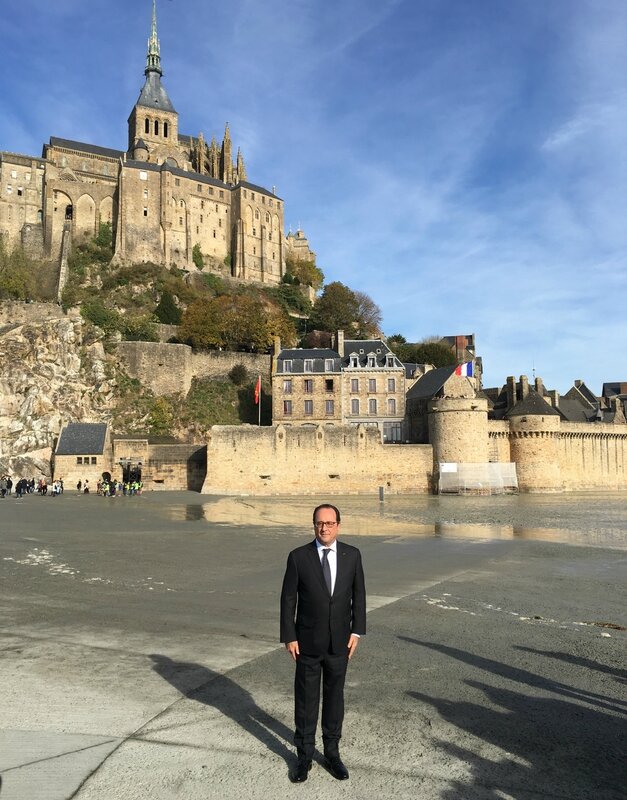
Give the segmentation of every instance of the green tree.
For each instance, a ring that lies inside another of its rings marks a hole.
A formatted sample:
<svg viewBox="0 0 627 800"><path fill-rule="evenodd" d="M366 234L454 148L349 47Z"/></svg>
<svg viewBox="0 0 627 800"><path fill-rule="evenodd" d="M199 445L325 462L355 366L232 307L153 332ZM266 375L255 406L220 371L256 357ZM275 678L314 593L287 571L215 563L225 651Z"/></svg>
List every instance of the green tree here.
<svg viewBox="0 0 627 800"><path fill-rule="evenodd" d="M108 334L109 334L120 328L120 314L114 309L108 308L101 297L96 297L85 300L82 305L80 312L84 319L88 320Z"/></svg>
<svg viewBox="0 0 627 800"><path fill-rule="evenodd" d="M198 269L201 270L204 268L204 260L200 245L201 244L197 243L193 246L192 254L192 258L193 262Z"/></svg>
<svg viewBox="0 0 627 800"><path fill-rule="evenodd" d="M159 302L156 307L154 313L157 318L161 323L166 324L178 325L181 321L182 313L174 301L174 297L168 289L164 289Z"/></svg>
<svg viewBox="0 0 627 800"><path fill-rule="evenodd" d="M315 329L331 332L338 330L345 330L349 336L363 339L378 335L381 321L381 313L378 307L366 293L354 291L340 282L333 282L326 285L321 295L315 303L310 319L310 326Z"/></svg>
<svg viewBox="0 0 627 800"><path fill-rule="evenodd" d="M322 287L324 280L324 274L321 269L316 266L315 261L304 259L299 259L289 256L286 259L286 274L293 279L297 279L300 284L310 286L317 291Z"/></svg>
<svg viewBox="0 0 627 800"><path fill-rule="evenodd" d="M340 329L353 333L359 310L359 304L354 292L348 287L341 283L336 281L325 286L321 295L315 303L310 319L311 328L332 332Z"/></svg>
<svg viewBox="0 0 627 800"><path fill-rule="evenodd" d="M124 339L131 341L150 341L155 342L159 339L154 321L152 315L144 314L139 314L132 315L128 314L123 316L120 314L118 326L122 333Z"/></svg>
<svg viewBox="0 0 627 800"><path fill-rule="evenodd" d="M407 343L404 337L400 334L396 334L387 338L387 343L390 348L399 358L403 363L410 363L431 364L436 367L452 365L456 363L455 356L453 352L448 346L437 341L430 340L417 343Z"/></svg>
<svg viewBox="0 0 627 800"><path fill-rule="evenodd" d="M4 237L0 234L0 298L24 300L31 299L35 293L34 266L21 246L16 246L9 255L6 247Z"/></svg>

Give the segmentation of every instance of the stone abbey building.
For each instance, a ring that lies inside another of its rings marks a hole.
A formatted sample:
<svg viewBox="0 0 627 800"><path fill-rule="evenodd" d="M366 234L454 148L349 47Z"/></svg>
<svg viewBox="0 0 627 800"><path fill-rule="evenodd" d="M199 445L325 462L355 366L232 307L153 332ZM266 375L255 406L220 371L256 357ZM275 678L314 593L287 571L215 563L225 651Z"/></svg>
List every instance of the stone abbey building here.
<svg viewBox="0 0 627 800"><path fill-rule="evenodd" d="M32 256L56 262L74 241L93 236L103 221L113 226L115 261L128 263L151 262L194 270L193 250L200 247L207 269L247 282L279 283L284 272L286 252L292 239L284 237L284 203L274 192L249 182L242 153L233 149L228 123L221 143L207 143L201 133L196 137L179 133L179 117L163 84L155 4L153 0L152 25L148 46L144 85L128 119L128 145L126 151L53 137L44 146L41 158L0 151L0 231L10 247L21 242Z"/></svg>

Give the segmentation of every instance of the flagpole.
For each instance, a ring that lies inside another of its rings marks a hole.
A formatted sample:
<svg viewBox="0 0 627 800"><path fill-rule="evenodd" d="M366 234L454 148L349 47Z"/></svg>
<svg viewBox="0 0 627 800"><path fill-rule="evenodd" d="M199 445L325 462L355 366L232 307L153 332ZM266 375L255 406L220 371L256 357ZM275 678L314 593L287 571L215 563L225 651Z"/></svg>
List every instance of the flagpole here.
<svg viewBox="0 0 627 800"><path fill-rule="evenodd" d="M262 425L261 424L261 405L262 399L261 380L261 376L259 376L259 400L258 407L259 405L258 412L258 426Z"/></svg>

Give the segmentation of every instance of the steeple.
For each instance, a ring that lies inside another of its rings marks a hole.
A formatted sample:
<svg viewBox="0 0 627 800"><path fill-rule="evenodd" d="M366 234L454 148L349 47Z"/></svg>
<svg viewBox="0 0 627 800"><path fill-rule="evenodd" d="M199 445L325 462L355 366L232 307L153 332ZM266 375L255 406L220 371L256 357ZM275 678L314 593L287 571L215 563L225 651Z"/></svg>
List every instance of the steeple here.
<svg viewBox="0 0 627 800"><path fill-rule="evenodd" d="M155 72L162 76L162 71L160 61L160 44L157 33L156 6L156 0L153 0L151 36L148 41L147 62L146 64L145 75L148 76L149 72Z"/></svg>

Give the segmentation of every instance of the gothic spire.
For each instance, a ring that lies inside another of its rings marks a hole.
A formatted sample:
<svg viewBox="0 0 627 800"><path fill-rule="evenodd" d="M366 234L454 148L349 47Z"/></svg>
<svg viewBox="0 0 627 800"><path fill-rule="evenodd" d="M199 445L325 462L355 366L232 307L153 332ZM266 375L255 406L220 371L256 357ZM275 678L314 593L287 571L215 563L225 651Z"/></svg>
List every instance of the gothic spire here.
<svg viewBox="0 0 627 800"><path fill-rule="evenodd" d="M147 76L149 72L155 72L162 76L160 57L160 44L157 32L156 5L156 0L153 0L151 35L148 41L147 59L145 73Z"/></svg>

